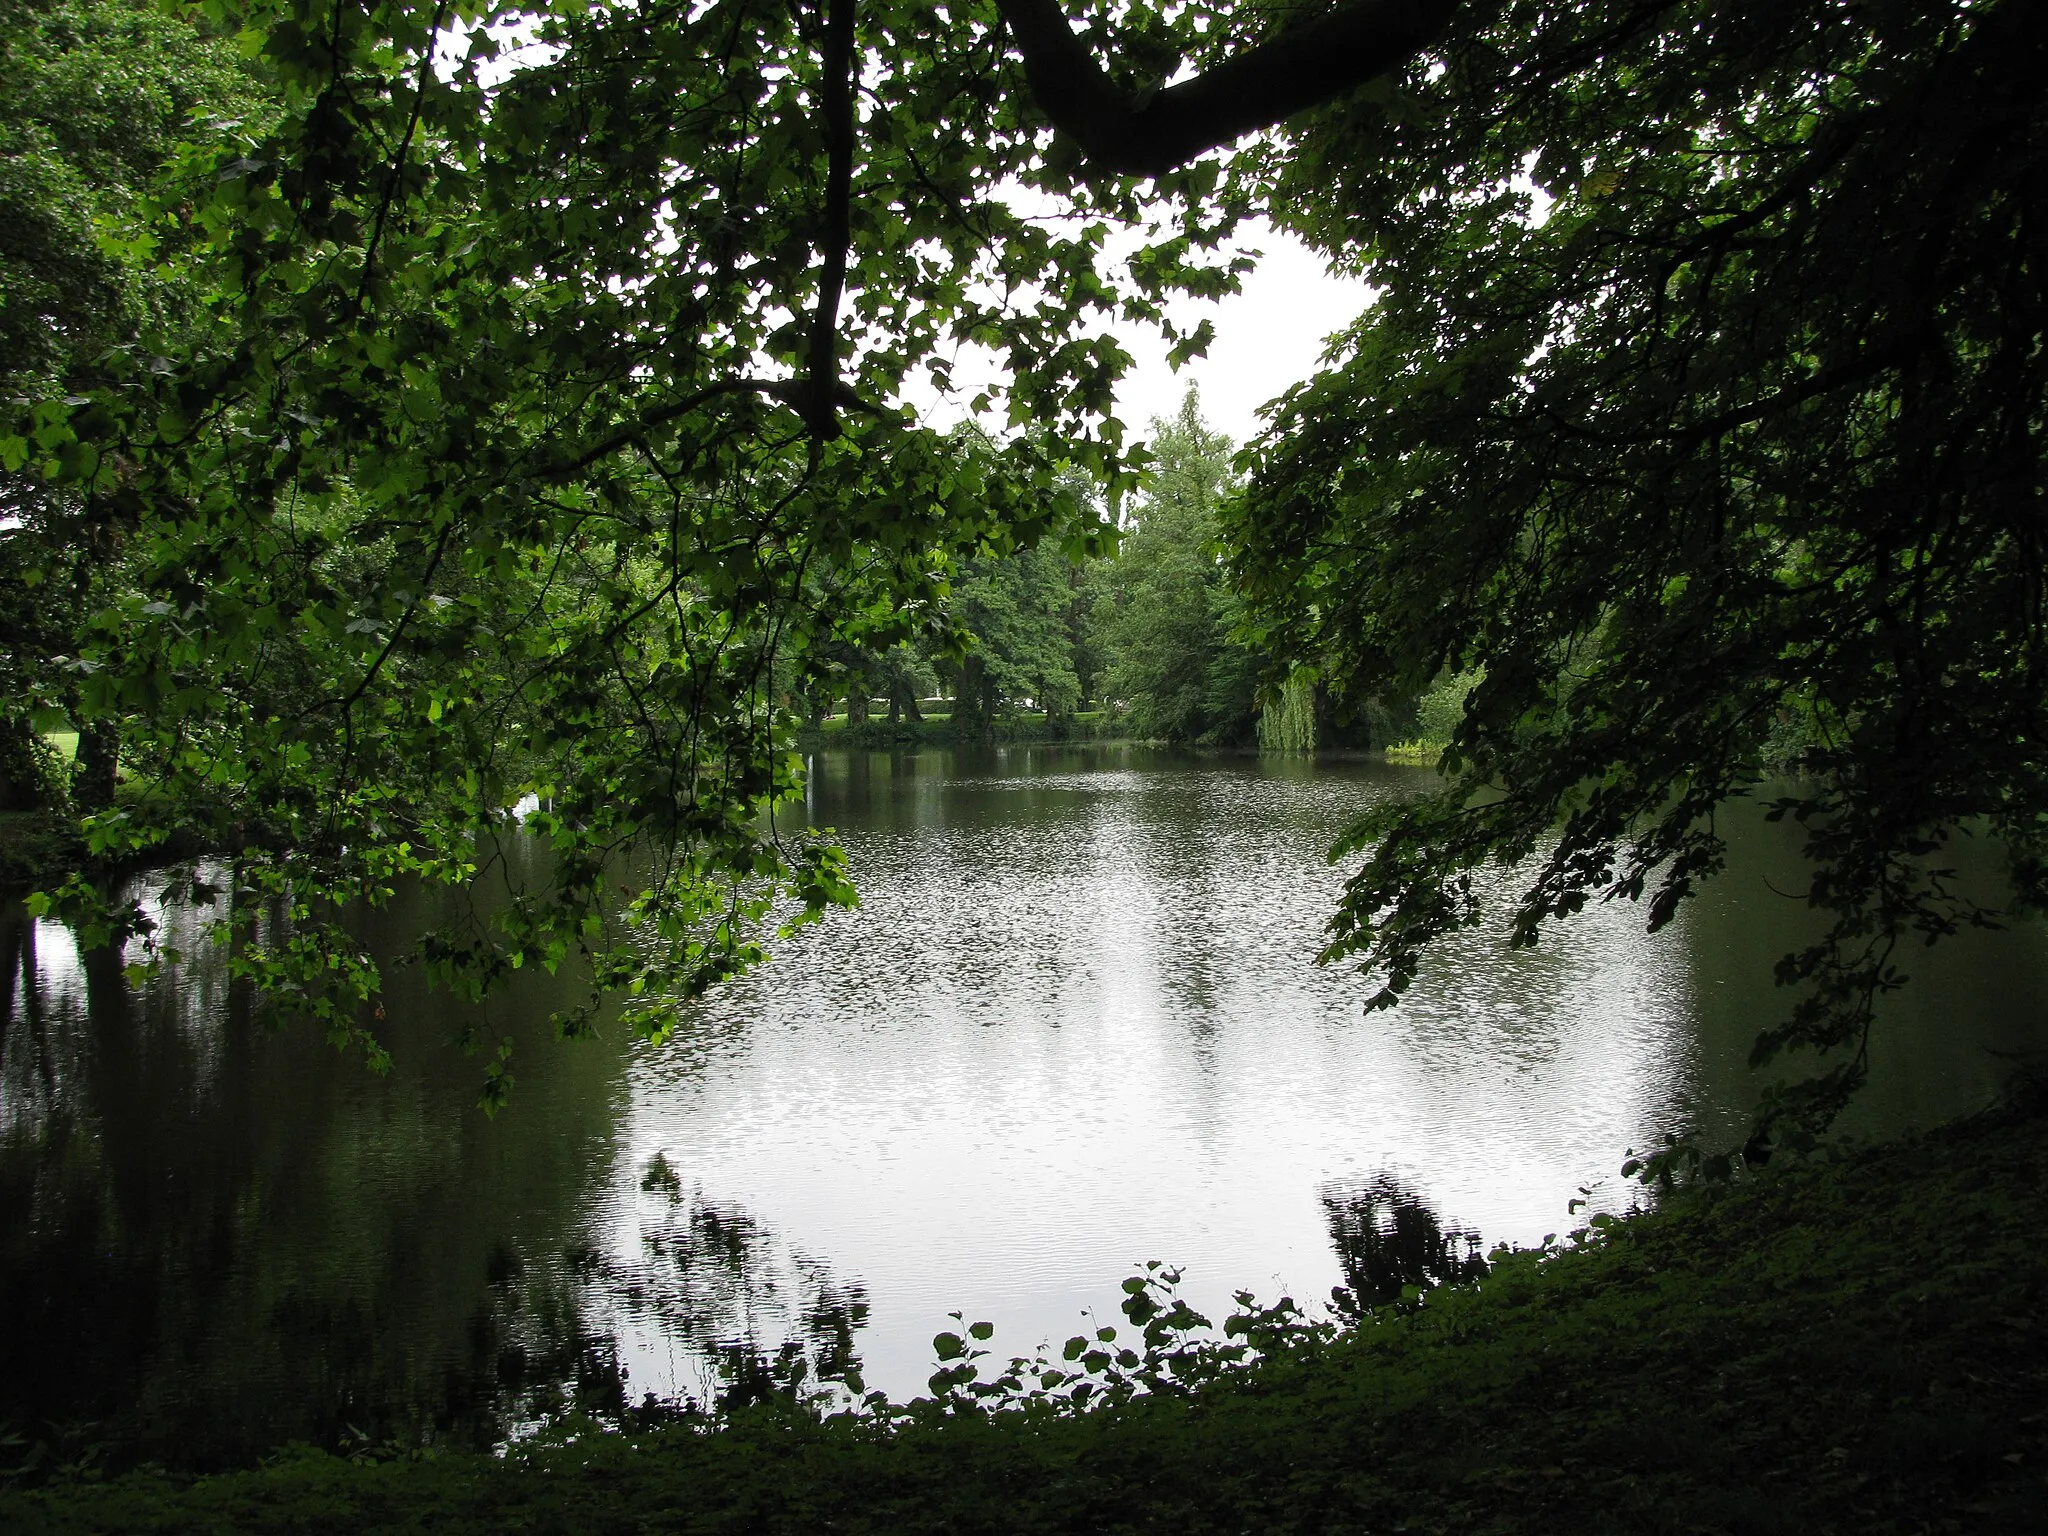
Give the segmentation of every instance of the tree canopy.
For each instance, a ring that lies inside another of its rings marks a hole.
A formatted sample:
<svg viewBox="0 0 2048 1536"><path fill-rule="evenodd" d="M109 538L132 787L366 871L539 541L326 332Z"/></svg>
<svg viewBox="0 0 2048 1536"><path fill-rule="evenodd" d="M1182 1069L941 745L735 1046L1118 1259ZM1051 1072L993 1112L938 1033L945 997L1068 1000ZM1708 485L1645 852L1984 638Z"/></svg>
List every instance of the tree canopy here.
<svg viewBox="0 0 2048 1536"><path fill-rule="evenodd" d="M0 396L72 398L108 381L103 359L145 328L172 336L188 325L197 295L180 270L183 231L151 226L144 209L161 171L187 141L203 141L229 121L262 122L269 105L236 50L184 19L140 0L15 0L0 10L0 355ZM0 811L75 796L95 807L111 796L114 759L104 726L87 724L78 783L69 785L35 728L39 720L76 712L76 677L63 666L79 651L79 629L107 597L120 542L93 507L45 482L10 474L0 484L0 510L10 534L0 545Z"/></svg>
<svg viewBox="0 0 2048 1536"><path fill-rule="evenodd" d="M1120 499L1145 467L1110 408L1125 357L1106 320L1165 321L1167 299L1231 287L1238 222L1262 209L1383 289L1331 368L1287 398L1219 516L1246 635L1279 681L1306 665L1340 711L1475 675L1435 801L1357 830L1340 852L1367 855L1336 920L1331 957L1363 956L1400 992L1430 938L1473 919L1471 866L1535 857L1517 937L1596 898L1649 896L1656 924L1720 861L1714 810L1793 752L1831 939L1787 962L1806 999L1762 1045L1850 1046L1828 1079L1777 1108L1820 1116L1861 1073L1861 1041L1901 940L1988 918L1941 874L1944 839L1982 820L2014 848L2022 898L2042 895L2040 769L2041 103L2042 20L2018 0L1645 0L1058 7L1048 0L505 4L210 2L197 25L261 80L270 115L187 136L152 172L144 227L194 304L177 325L139 313L97 353L91 387L41 394L0 445L10 496L56 498L120 546L123 574L68 653L78 716L116 730L151 791L92 820L101 851L144 851L180 834L237 850L238 966L364 1047L375 971L332 914L405 878L473 882L523 794L556 852L547 883L427 940L436 971L465 990L578 953L653 1036L681 999L750 963L779 899L804 916L853 897L829 845L783 835L772 808L797 788L792 702L861 654L934 633L986 564L1051 541L1078 555L1109 537L1077 475ZM1000 365L973 432L919 412L981 349ZM39 335L83 337L50 303Z"/></svg>
<svg viewBox="0 0 2048 1536"><path fill-rule="evenodd" d="M1275 418L1231 527L1240 574L1275 646L1314 654L1345 695L1483 666L1446 758L1450 781L1430 803L1358 826L1343 849L1365 854L1334 927L1331 955L1364 955L1399 994L1433 936L1476 919L1471 866L1533 859L1515 922L1518 942L1590 900L1647 896L1654 926L1723 861L1715 810L1788 762L1801 776L1775 803L1807 828L1812 903L1833 918L1825 939L1785 960L1780 977L1805 988L1790 1017L1759 1040L1758 1064L1790 1045L1837 1052L1824 1074L1767 1105L1766 1126L1823 1120L1862 1076L1873 1007L1903 979L1903 948L1996 916L1956 887L1942 851L1953 837L1988 829L2011 849L2018 902L2046 897L2042 590L2048 118L2038 85L2048 21L2024 4L1507 4L1462 10L1430 69L1321 113L1292 138L1276 174L1274 210L1372 274L1386 295L1344 340L1336 366L1291 394Z"/></svg>
<svg viewBox="0 0 2048 1536"><path fill-rule="evenodd" d="M549 886L426 946L444 979L477 991L516 966L586 955L597 992L627 992L641 1029L658 1035L676 1003L757 958L757 926L782 895L808 915L852 895L830 845L784 835L771 809L798 786L777 680L844 643L886 647L940 601L959 563L1059 537L1078 552L1103 538L1066 478L1081 470L1114 491L1133 473L1107 406L1123 357L1101 316L1157 316L1168 293L1227 285L1228 259L1205 257L1244 206L1210 164L1139 195L1130 177L1085 180L1019 91L997 13L824 6L260 7L212 14L252 58L278 106L275 127L191 149L159 173L153 227L190 233L205 322L171 336L144 325L102 357L102 387L34 404L0 461L123 537L128 579L78 646L80 714L115 721L152 794L95 818L95 849L138 853L182 835L236 850L241 969L377 1055L364 1021L376 968L331 917L338 902L379 899L399 877L471 882L520 796L539 795L556 857ZM914 375L942 385L963 343L1001 357L996 420L1032 429L998 438L924 425L899 402ZM1103 273L1107 228L1150 218L1161 227L1120 275ZM1054 197L1077 218L1051 226L1019 203ZM518 67L499 67L506 27L524 30ZM266 898L287 920L257 931Z"/></svg>

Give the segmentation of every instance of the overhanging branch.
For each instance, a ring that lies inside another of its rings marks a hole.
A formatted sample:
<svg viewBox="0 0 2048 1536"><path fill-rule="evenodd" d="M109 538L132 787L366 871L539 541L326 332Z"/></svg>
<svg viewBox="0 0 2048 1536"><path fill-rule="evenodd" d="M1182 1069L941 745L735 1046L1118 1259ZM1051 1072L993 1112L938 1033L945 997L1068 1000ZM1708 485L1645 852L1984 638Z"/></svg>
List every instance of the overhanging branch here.
<svg viewBox="0 0 2048 1536"><path fill-rule="evenodd" d="M1057 129L1074 139L1091 161L1107 170L1142 175L1160 175L1243 135L1320 104L1399 66L1436 40L1456 8L1457 0L1354 0L1136 104L1106 76L1071 28L1057 0L996 0L1023 57L1032 97Z"/></svg>
<svg viewBox="0 0 2048 1536"><path fill-rule="evenodd" d="M816 382L808 377L776 380L744 377L720 381L648 411L584 449L540 471L548 480L570 479L611 454L634 443L658 427L685 416L722 397L746 393L769 397L809 418L818 401ZM830 410L850 410L874 416L886 415L882 408L860 397L848 384L835 379L830 382Z"/></svg>

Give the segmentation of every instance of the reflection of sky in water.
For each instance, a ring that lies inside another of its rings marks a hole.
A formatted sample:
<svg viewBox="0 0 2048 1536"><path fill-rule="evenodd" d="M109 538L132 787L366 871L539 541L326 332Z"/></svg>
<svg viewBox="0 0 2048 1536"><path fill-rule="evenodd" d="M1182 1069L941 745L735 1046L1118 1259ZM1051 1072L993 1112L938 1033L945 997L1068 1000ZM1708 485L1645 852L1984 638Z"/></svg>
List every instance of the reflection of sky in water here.
<svg viewBox="0 0 2048 1536"><path fill-rule="evenodd" d="M998 1324L998 1351L1062 1340L1146 1259L1185 1265L1194 1302L1215 1315L1237 1287L1320 1300L1340 1278L1321 1195L1390 1174L1457 1226L1524 1243L1567 1226L1566 1200L1590 1181L1620 1204L1622 1153L1689 1122L1721 1142L1738 1135L1757 1084L1743 1064L1757 1029L1784 1013L1770 963L1810 929L1810 915L1776 894L1800 884L1795 830L1730 815L1731 869L1654 939L1635 906L1594 906L1528 951L1508 952L1498 920L1516 885L1500 871L1480 877L1496 921L1443 942L1398 1010L1364 1016L1365 979L1312 963L1344 875L1322 857L1334 832L1374 800L1431 781L1414 769L1101 751L824 758L807 814L840 830L866 903L786 942L773 964L721 991L662 1049L552 1043L544 1022L573 984L531 973L480 1011L424 995L416 968L387 977L394 1075L377 1080L300 1028L273 1034L237 1009L189 910L156 911L188 962L131 998L115 969L82 961L66 929L1 913L0 934L36 983L8 993L0 1055L0 1173L43 1202L51 1291L134 1299L133 1335L160 1353L134 1379L191 1388L195 1419L250 1401L267 1424L347 1375L344 1322L375 1316L376 1380L409 1381L428 1397L476 1336L479 1305L555 1369L584 1340L618 1339L631 1395L718 1389L706 1349L744 1339L763 1350L850 1324L870 1382L901 1398L923 1389L931 1338L955 1307ZM1873 1083L1847 1121L1865 1133L1939 1120L1986 1101L2011 1057L2043 1040L2048 940L2038 925L1912 956L1917 985L1887 1011ZM473 1109L481 1062L448 1044L464 1022L520 1033L512 1107L493 1121ZM362 918L366 945L393 954L437 914L417 892ZM1972 882L1996 876L1995 849L1957 850ZM88 1352L57 1332L62 1371ZM641 1187L657 1152L674 1178Z"/></svg>
<svg viewBox="0 0 2048 1536"><path fill-rule="evenodd" d="M891 814L871 817L827 780L817 818L840 827L865 904L786 945L776 962L705 1006L687 1040L636 1059L629 1142L636 1166L661 1149L703 1190L734 1200L865 1286L875 1317L861 1341L871 1380L898 1395L921 1388L931 1335L955 1306L997 1322L999 1349L1066 1337L1086 1306L1112 1307L1117 1280L1150 1257L1184 1265L1198 1305L1216 1307L1238 1286L1322 1297L1338 1277L1317 1192L1326 1181L1389 1168L1405 1176L1446 1215L1494 1237L1531 1241L1562 1227L1576 1185L1611 1174L1625 1148L1668 1126L1685 1059L1687 952L1677 935L1646 939L1635 909L1596 909L1535 952L1506 953L1497 929L1462 934L1438 955L1397 1012L1364 1017L1362 978L1312 962L1342 877L1321 855L1344 818L1398 777L1268 778L1247 760L1161 774L1131 771L868 785ZM650 1338L639 1368L660 1365Z"/></svg>
<svg viewBox="0 0 2048 1536"><path fill-rule="evenodd" d="M209 912L184 903L166 903L145 878L131 891L160 944L201 962L174 970L175 996L160 999L159 1017L177 1031L186 1049L193 1053L202 1093L218 1072L221 1044L219 1027L228 990L218 965L210 964ZM86 968L73 930L58 921L39 919L25 923L25 953L16 959L6 986L7 1007L0 1030L29 1025L65 1038L59 1045L78 1050L88 1010ZM40 1136L53 1107L47 1063L39 1052L13 1049L0 1052L0 1142ZM201 877L218 882L227 876L224 862L203 859L193 866ZM141 960L145 946L132 939L123 958ZM33 975L34 986L27 986L22 967Z"/></svg>

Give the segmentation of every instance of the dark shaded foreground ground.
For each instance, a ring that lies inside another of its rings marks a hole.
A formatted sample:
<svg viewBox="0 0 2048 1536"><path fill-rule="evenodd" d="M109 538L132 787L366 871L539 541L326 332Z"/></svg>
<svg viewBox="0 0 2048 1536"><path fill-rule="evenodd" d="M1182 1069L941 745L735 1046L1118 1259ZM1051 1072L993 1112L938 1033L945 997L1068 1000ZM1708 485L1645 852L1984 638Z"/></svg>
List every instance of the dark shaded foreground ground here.
<svg viewBox="0 0 2048 1536"><path fill-rule="evenodd" d="M1728 1194L1674 1198L1661 1213L1616 1225L1591 1250L1505 1266L1481 1286L1433 1295L1424 1309L1252 1371L1191 1401L1152 1399L1081 1417L949 1419L891 1432L764 1411L722 1432L601 1436L503 1461L453 1455L365 1466L308 1454L256 1471L182 1482L148 1476L0 1496L0 1529L19 1536L48 1532L1698 1532L2048 1531L2048 1352L2041 1315L2048 1290L2048 1118L2008 1112L1828 1164L1775 1172Z"/></svg>

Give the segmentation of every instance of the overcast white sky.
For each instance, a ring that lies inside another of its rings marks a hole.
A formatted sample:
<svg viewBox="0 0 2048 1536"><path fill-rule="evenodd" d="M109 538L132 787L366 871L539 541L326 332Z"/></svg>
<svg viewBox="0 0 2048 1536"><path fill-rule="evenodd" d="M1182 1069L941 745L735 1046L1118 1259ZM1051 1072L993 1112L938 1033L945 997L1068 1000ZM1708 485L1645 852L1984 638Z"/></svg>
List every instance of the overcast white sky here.
<svg viewBox="0 0 2048 1536"><path fill-rule="evenodd" d="M1292 237L1260 223L1240 230L1238 242L1262 252L1257 269L1244 277L1242 293L1214 304L1186 303L1176 311L1176 323L1191 323L1206 312L1215 322L1216 336L1207 353L1173 374L1165 362L1166 345L1155 334L1120 328L1121 338L1138 362L1119 392L1120 415L1136 437L1147 437L1150 418L1174 414L1190 380L1198 387L1205 419L1240 445L1258 432L1257 408L1314 372L1328 336L1354 321L1370 301L1370 289L1358 279L1328 275L1321 259Z"/></svg>
<svg viewBox="0 0 2048 1536"><path fill-rule="evenodd" d="M1322 259L1260 218L1240 226L1232 246L1260 252L1256 268L1243 276L1240 293L1213 303L1186 299L1171 306L1176 324L1186 331L1207 315L1216 329L1207 353L1174 372L1166 361L1168 345L1155 329L1122 323L1111 327L1135 361L1118 392L1119 413L1133 442L1148 439L1151 419L1175 415L1190 381L1198 388L1204 420L1240 446L1258 432L1258 409L1315 371L1328 337L1356 320L1372 298L1371 288L1358 279L1328 274ZM922 385L917 374L906 384L905 397L934 426L960 421L973 394L996 376L1000 365L995 354L962 347L954 351L953 390L946 397ZM983 419L1000 430L1000 412Z"/></svg>

